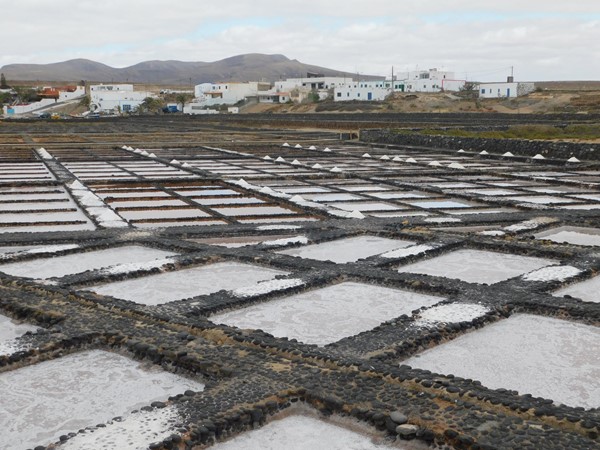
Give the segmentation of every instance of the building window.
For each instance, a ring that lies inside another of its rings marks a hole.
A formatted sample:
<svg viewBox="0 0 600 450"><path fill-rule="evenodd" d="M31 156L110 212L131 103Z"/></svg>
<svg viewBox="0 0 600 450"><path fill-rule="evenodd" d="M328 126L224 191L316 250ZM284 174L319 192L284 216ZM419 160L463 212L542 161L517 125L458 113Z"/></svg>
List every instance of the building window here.
<svg viewBox="0 0 600 450"><path fill-rule="evenodd" d="M485 89L481 89L481 93L484 94L485 94Z"/></svg>
<svg viewBox="0 0 600 450"><path fill-rule="evenodd" d="M341 97L342 96L341 92L338 92L337 95L337 97Z"/></svg>

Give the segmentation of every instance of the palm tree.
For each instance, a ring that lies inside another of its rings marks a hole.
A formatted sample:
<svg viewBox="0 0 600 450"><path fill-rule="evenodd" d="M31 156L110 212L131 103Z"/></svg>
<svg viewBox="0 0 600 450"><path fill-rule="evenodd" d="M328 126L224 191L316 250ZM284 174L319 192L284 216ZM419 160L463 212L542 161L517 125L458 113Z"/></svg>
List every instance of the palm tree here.
<svg viewBox="0 0 600 450"><path fill-rule="evenodd" d="M181 105L181 111L183 112L184 107L186 102L187 102L193 98L194 97L190 94L186 93L178 93L176 97L176 102Z"/></svg>

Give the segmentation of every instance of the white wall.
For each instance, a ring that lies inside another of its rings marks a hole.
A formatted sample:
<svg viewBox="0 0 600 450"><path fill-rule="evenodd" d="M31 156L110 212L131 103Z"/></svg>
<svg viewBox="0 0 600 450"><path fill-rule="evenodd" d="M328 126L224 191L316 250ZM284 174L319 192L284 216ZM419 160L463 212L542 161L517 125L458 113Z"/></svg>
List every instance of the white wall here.
<svg viewBox="0 0 600 450"><path fill-rule="evenodd" d="M124 91L131 92L135 90L132 84L113 84L109 85L102 84L98 85L90 85L90 92L99 91Z"/></svg>
<svg viewBox="0 0 600 450"><path fill-rule="evenodd" d="M193 103L188 103L184 106L183 113L186 114L196 115L205 114L218 114L219 111L212 109L204 109L207 105L204 103L200 103L197 102Z"/></svg>
<svg viewBox="0 0 600 450"><path fill-rule="evenodd" d="M294 89L303 87L311 89L331 89L353 81L351 77L316 77L312 78L291 78L284 80L279 80L274 83L274 88L278 91L289 91Z"/></svg>
<svg viewBox="0 0 600 450"><path fill-rule="evenodd" d="M85 88L82 86L77 86L75 92L59 91L59 97L57 100L53 99L43 99L37 102L23 105L5 106L3 108L3 113L10 116L24 114L32 112L42 108L45 108L59 102L69 101L84 96L85 94Z"/></svg>
<svg viewBox="0 0 600 450"><path fill-rule="evenodd" d="M133 91L133 85L99 85L90 87L90 109L99 112L107 112L120 110L122 112L132 112L148 97L155 97L153 93L146 91ZM123 90L115 88L125 86ZM112 89L106 89L110 87Z"/></svg>
<svg viewBox="0 0 600 450"><path fill-rule="evenodd" d="M195 86L195 92L196 102L209 106L223 104L231 105L243 100L247 97L257 97L260 88L265 83L253 82L239 83L205 83Z"/></svg>
<svg viewBox="0 0 600 450"><path fill-rule="evenodd" d="M500 83L483 83L479 85L479 98L492 98L513 97L517 97L517 83L507 83L504 82Z"/></svg>
<svg viewBox="0 0 600 450"><path fill-rule="evenodd" d="M480 98L515 98L519 96L525 95L531 92L535 89L534 83L508 82L500 82L498 83L481 83L478 85Z"/></svg>
<svg viewBox="0 0 600 450"><path fill-rule="evenodd" d="M382 79L381 81L373 81L367 82L363 81L347 83L334 89L334 101L349 101L353 100L368 101L379 101L383 100L392 92L392 88L385 87L385 83Z"/></svg>

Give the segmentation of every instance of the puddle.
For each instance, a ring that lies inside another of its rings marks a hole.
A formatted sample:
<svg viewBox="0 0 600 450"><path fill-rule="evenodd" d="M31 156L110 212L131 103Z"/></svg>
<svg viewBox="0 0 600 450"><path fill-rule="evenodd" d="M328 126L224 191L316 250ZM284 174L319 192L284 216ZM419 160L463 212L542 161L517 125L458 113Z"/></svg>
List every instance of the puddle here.
<svg viewBox="0 0 600 450"><path fill-rule="evenodd" d="M140 263L175 255L175 253L139 246L126 246L55 257L51 257L0 265L0 271L14 276L27 277L38 279L45 279L53 277L59 277L118 264L131 263Z"/></svg>
<svg viewBox="0 0 600 450"><path fill-rule="evenodd" d="M210 317L211 321L244 329L261 329L277 337L295 338L305 343L322 346L371 329L386 321L404 314L411 314L412 310L425 306L430 306L443 300L442 298L378 286L351 282L346 282L340 284L262 303L238 310L230 311Z"/></svg>
<svg viewBox="0 0 600 450"><path fill-rule="evenodd" d="M222 262L192 268L146 276L140 278L99 285L89 288L93 292L152 306L174 301L217 292L224 289L230 290L255 284L261 281L270 280L279 275L287 275L287 272L258 266L233 262Z"/></svg>
<svg viewBox="0 0 600 450"><path fill-rule="evenodd" d="M66 356L0 374L0 397L4 400L0 404L0 448L25 448L56 441L60 435L104 422L156 401L164 401L170 396L182 393L186 390L202 391L204 384L164 371L156 366L150 367L120 355L104 351L94 350Z"/></svg>
<svg viewBox="0 0 600 450"><path fill-rule="evenodd" d="M413 444L392 444L380 437L375 437L364 432L364 427L351 427L362 429L358 432L346 427L303 415L293 415L281 419L273 420L259 429L246 432L228 441L214 445L212 449L219 450L257 449L266 450L312 450L317 449L340 450L390 450L424 448Z"/></svg>
<svg viewBox="0 0 600 450"><path fill-rule="evenodd" d="M385 238L374 236L359 236L348 238L284 250L277 253L314 259L324 261L332 261L336 263L341 263L354 262L360 259L400 248L404 248L414 244L414 242Z"/></svg>
<svg viewBox="0 0 600 450"><path fill-rule="evenodd" d="M596 408L600 406L600 329L594 327L547 317L528 315L516 315L462 336L424 352L403 362L408 365L444 374L452 373L457 376L479 380L484 386L494 389L503 388L546 398L574 407Z"/></svg>
<svg viewBox="0 0 600 450"><path fill-rule="evenodd" d="M573 297L578 298L584 301L591 302L600 303L600 296L597 295L600 290L600 276L595 277L585 281L573 284L564 288L558 290L553 293L554 296L558 296L569 295Z"/></svg>
<svg viewBox="0 0 600 450"><path fill-rule="evenodd" d="M490 284L505 280L555 263L551 260L539 258L477 250L459 250L435 258L400 267L398 272L406 272L454 278L473 283L486 283Z"/></svg>
<svg viewBox="0 0 600 450"><path fill-rule="evenodd" d="M600 229L595 228L573 227L561 227L535 234L536 239L545 239L560 243L567 243L585 246L600 246Z"/></svg>

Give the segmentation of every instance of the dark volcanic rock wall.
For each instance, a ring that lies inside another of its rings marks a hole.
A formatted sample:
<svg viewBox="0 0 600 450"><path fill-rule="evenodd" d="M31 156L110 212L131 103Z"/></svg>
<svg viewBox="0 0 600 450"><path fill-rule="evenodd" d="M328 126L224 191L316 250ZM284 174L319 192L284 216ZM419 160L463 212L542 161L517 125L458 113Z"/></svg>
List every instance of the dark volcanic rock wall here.
<svg viewBox="0 0 600 450"><path fill-rule="evenodd" d="M506 152L511 152L517 156L532 156L540 154L548 158L559 159L567 159L574 156L581 160L598 160L600 146L596 144L590 144L567 142L538 141L515 139L490 139L427 135L414 135L398 134L391 130L382 129L360 130L360 141L374 143L434 147L457 150L461 149L479 152L485 150L491 153L502 154Z"/></svg>

